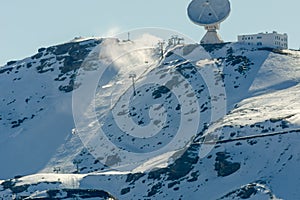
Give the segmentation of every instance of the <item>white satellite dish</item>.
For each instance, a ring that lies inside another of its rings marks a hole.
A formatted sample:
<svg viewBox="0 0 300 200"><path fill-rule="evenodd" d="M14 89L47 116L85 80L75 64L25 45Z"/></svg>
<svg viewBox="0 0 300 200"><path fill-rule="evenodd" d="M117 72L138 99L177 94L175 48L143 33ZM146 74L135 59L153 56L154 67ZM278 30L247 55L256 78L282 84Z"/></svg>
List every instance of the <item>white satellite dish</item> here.
<svg viewBox="0 0 300 200"><path fill-rule="evenodd" d="M224 21L229 15L231 10L230 3L228 0L194 0L189 4L188 9L188 15L191 21L198 25L203 26L204 26L207 31L207 32L201 41L201 44L212 44L221 43L223 42L217 32L217 31L220 27L220 23Z"/></svg>

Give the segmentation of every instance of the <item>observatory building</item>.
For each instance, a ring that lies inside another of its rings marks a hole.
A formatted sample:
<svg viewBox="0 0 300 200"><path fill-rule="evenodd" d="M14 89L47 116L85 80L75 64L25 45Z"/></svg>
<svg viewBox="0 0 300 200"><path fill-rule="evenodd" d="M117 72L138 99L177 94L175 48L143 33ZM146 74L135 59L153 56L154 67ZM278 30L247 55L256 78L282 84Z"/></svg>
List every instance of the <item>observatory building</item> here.
<svg viewBox="0 0 300 200"><path fill-rule="evenodd" d="M229 15L231 10L230 3L228 0L193 0L189 5L187 9L188 15L191 21L200 26L204 26L204 27L207 31L205 35L201 40L201 44L214 44L223 43L223 40L222 40L217 32L220 28L220 23L224 21Z"/></svg>
<svg viewBox="0 0 300 200"><path fill-rule="evenodd" d="M262 47L266 47L282 49L288 49L288 36L286 33L282 34L276 33L278 32L273 31L272 33L267 33L269 32L263 33L254 34L246 35L239 35L238 38L238 42L250 45L256 45Z"/></svg>

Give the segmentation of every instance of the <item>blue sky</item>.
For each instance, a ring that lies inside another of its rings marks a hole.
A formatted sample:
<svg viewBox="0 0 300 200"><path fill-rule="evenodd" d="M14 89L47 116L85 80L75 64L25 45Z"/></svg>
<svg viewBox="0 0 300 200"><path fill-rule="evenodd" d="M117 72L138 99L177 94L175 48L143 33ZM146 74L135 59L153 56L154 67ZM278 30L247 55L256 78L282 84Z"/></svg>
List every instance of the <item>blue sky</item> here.
<svg viewBox="0 0 300 200"><path fill-rule="evenodd" d="M118 0L53 0L49 1L33 0L2 0L0 4L0 65L4 65L7 61L21 59L32 55L37 52L38 48L66 42L77 36L102 36L112 32L123 32L138 28L147 27L156 27L172 29L182 33L198 41L199 41L205 32L203 28L197 26L190 22L186 14L186 9L191 0L153 0L149 1L141 0L130 0L126 1ZM286 32L289 36L289 42L290 48L298 49L300 46L300 27L298 22L300 13L300 0L294 0L283 1L277 0L230 0L232 7L232 11L228 19L221 24L221 29L220 34L225 41L235 41L238 34L262 32L275 30L279 32Z"/></svg>

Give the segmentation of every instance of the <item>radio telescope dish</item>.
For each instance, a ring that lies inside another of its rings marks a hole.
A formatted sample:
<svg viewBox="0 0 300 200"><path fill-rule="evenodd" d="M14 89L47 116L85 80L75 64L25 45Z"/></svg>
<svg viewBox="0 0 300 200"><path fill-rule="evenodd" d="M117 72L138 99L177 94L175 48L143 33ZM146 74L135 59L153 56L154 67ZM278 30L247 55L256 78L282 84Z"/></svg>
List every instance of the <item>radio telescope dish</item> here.
<svg viewBox="0 0 300 200"><path fill-rule="evenodd" d="M217 33L217 29L219 29L220 25L220 23L224 21L229 15L231 10L230 3L228 0L193 0L189 5L187 11L188 9L188 15L191 21L198 25L203 26L204 26L207 31L206 35L204 37L201 41L202 44L209 44L220 43L224 42L220 39L220 37Z"/></svg>

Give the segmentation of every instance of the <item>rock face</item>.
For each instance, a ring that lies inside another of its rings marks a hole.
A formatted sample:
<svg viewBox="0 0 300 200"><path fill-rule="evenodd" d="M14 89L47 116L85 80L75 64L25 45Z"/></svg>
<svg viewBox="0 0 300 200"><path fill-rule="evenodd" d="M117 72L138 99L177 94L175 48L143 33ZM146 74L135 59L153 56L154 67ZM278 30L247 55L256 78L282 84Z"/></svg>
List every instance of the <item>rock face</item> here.
<svg viewBox="0 0 300 200"><path fill-rule="evenodd" d="M300 199L297 189L300 183L300 177L297 172L300 166L300 102L300 53L296 51L283 51L252 48L233 43L217 45L182 45L169 50L161 60L155 48L144 53L142 60L140 52L129 56L133 65L143 61L147 75L139 77L137 82L156 75L158 79L152 79L158 83L171 73L177 74L163 86L152 84L145 85L136 89L137 100L133 98L128 110L118 109L117 116L128 115L137 125L144 127L151 123L150 107L153 103L160 114L166 113L166 125L156 119L155 124L163 130L148 138L133 138L119 129L112 114L102 115L109 105L104 103L112 84L108 81L99 82L99 87L105 92L96 94L95 106L100 116L97 120L102 122L104 131L108 131L107 138L119 148L127 148L134 152L140 152L158 150L174 139L180 124L184 106L174 92L177 87L184 85L179 77L183 77L191 87L186 86L180 94L188 100L196 99L199 110L185 112L185 116L198 111L202 121L198 129L183 148L177 149L172 153L159 155L143 163L138 163L132 171L117 172L106 166L127 160L121 157L96 157L93 149L83 145L73 120L72 103L72 93L85 87L84 83L77 79L79 73L96 73L103 65L93 65L95 56L102 64L112 62L102 51L131 48L132 43L122 43L116 39L88 39L40 49L37 54L20 61L12 61L0 68L0 158L1 162L0 173L0 199L91 199L263 199ZM126 93L132 85L131 81L119 80L116 74L122 77L122 71L134 70L137 74L140 69L132 68L121 69L114 66L105 74L107 79L115 77L115 93ZM213 65L219 76L211 81L214 86L222 85L225 91L217 96L209 95L211 87L205 77L199 75L198 70L204 69ZM213 102L225 98L226 114L214 122L209 121L214 106ZM211 149L205 156L201 156L206 147ZM211 133L216 139L212 140L205 136ZM123 109L122 94L118 102ZM151 141L151 145L145 145L145 141ZM96 127L90 125L91 130ZM203 53L209 56L204 58ZM149 65L150 61L156 64Z"/></svg>
<svg viewBox="0 0 300 200"><path fill-rule="evenodd" d="M215 166L215 170L218 172L218 176L222 176L223 177L228 176L234 173L240 169L240 163L234 163L227 160L225 160L231 157L225 152L218 152L217 154Z"/></svg>

